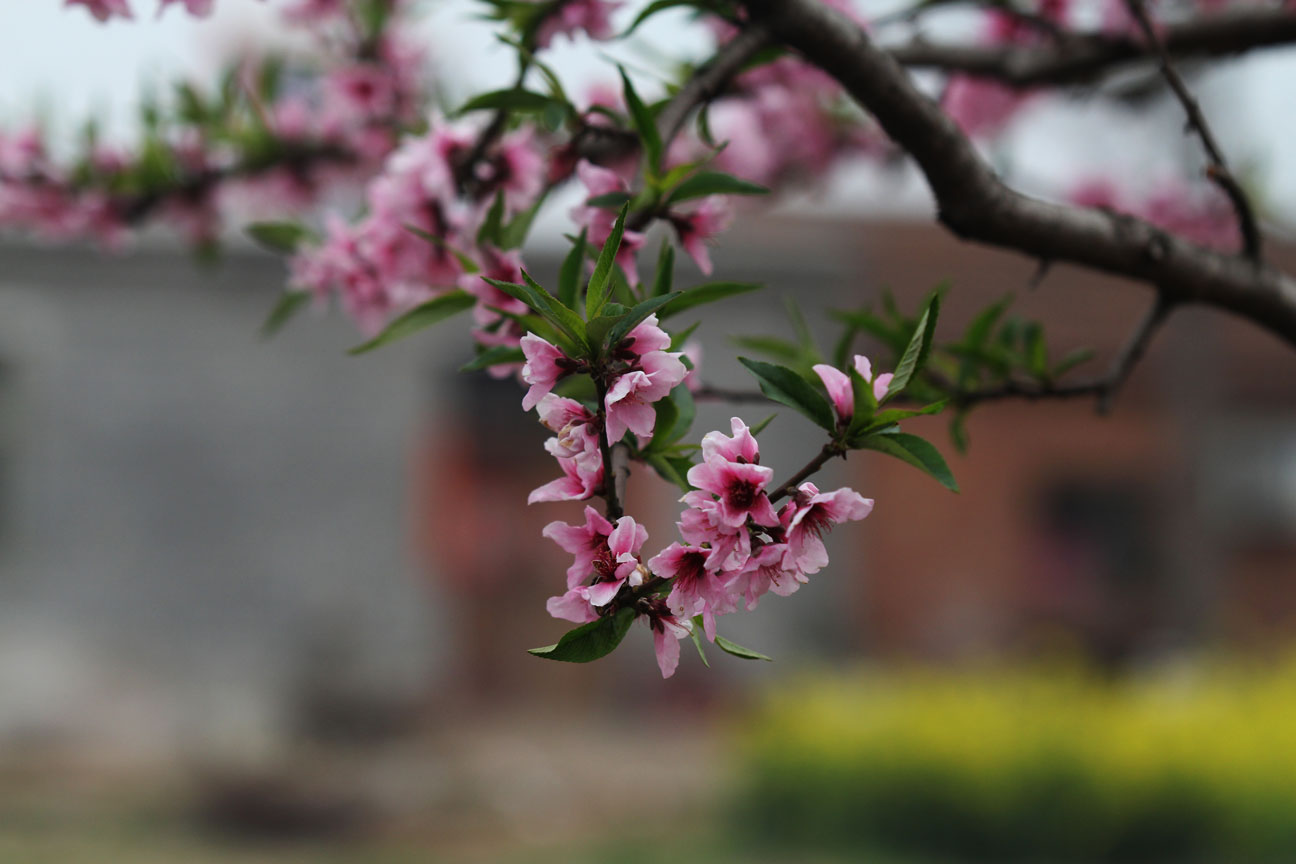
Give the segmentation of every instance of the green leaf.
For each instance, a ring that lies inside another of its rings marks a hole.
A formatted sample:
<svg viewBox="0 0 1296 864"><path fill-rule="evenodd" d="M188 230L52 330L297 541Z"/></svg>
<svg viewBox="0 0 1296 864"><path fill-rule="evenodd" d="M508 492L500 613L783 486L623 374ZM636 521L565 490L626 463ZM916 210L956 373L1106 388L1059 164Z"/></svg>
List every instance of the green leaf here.
<svg viewBox="0 0 1296 864"><path fill-rule="evenodd" d="M529 208L517 214L514 218L504 225L498 233L498 248L502 250L518 249L522 247L525 242L534 221L545 200L545 196L541 195Z"/></svg>
<svg viewBox="0 0 1296 864"><path fill-rule="evenodd" d="M753 350L789 363L800 364L805 363L806 357L801 347L785 339L773 336L739 336L732 339L735 345Z"/></svg>
<svg viewBox="0 0 1296 864"><path fill-rule="evenodd" d="M279 332L289 321L309 303L312 295L306 291L288 291L283 293L266 318L259 331L262 338L269 339Z"/></svg>
<svg viewBox="0 0 1296 864"><path fill-rule="evenodd" d="M951 491L958 492L958 486L944 459L934 446L920 437L900 432L885 432L868 436L860 444L860 449L872 449L898 458L926 472Z"/></svg>
<svg viewBox="0 0 1296 864"><path fill-rule="evenodd" d="M912 335L898 364L891 382L884 396L883 401L902 391L914 374L921 369L929 353L939 311L939 294L932 294L916 324Z"/></svg>
<svg viewBox="0 0 1296 864"><path fill-rule="evenodd" d="M603 245L597 260L594 271L588 284L586 296L586 319L590 320L597 316L607 298L607 287L619 248L624 230L624 225L629 205L625 204L620 210L611 233Z"/></svg>
<svg viewBox="0 0 1296 864"><path fill-rule="evenodd" d="M654 403L655 418L651 441L644 452L659 452L667 447L670 442L674 440L671 436L679 417L679 409L672 397L668 396Z"/></svg>
<svg viewBox="0 0 1296 864"><path fill-rule="evenodd" d="M754 436L758 435L778 416L776 412L767 417L752 427L750 427L750 433Z"/></svg>
<svg viewBox="0 0 1296 864"><path fill-rule="evenodd" d="M874 413L878 407L872 383L865 380L852 364L847 369L847 374L852 386L852 395L853 413L849 423L849 432L853 433L857 430L872 424Z"/></svg>
<svg viewBox="0 0 1296 864"><path fill-rule="evenodd" d="M1031 322L1024 331L1026 366L1035 378L1047 378L1049 372L1048 363L1047 348L1042 327L1038 322Z"/></svg>
<svg viewBox="0 0 1296 864"><path fill-rule="evenodd" d="M577 294L581 269L584 259L586 245L587 229L582 229L581 233L564 259L559 272L557 300L563 305L569 308L575 308Z"/></svg>
<svg viewBox="0 0 1296 864"><path fill-rule="evenodd" d="M525 355L521 349L504 345L497 345L484 350L477 355L473 360L460 367L459 371L464 372L481 370L491 366L509 363L520 363L525 361Z"/></svg>
<svg viewBox="0 0 1296 864"><path fill-rule="evenodd" d="M447 251L454 256L464 271L470 275L480 273L480 268L476 262L465 253L452 245L444 238L433 234L415 226L406 224L405 229L412 234Z"/></svg>
<svg viewBox="0 0 1296 864"><path fill-rule="evenodd" d="M678 486L684 491L688 491L692 488L686 477L688 471L692 464L691 460L681 457L671 457L658 453L646 454L646 461L663 479Z"/></svg>
<svg viewBox="0 0 1296 864"><path fill-rule="evenodd" d="M744 659L773 662L771 657L739 645L717 634L715 638L715 645L728 654Z"/></svg>
<svg viewBox="0 0 1296 864"><path fill-rule="evenodd" d="M656 176L660 169L663 150L663 144L653 115L644 104L635 90L624 68L618 67L623 83L625 101L633 124L642 142L647 162L647 172L651 178Z"/></svg>
<svg viewBox="0 0 1296 864"><path fill-rule="evenodd" d="M694 616L692 620L693 626L690 632L691 639L704 665L709 668L709 663L704 650L701 635L703 631L704 627L702 616Z"/></svg>
<svg viewBox="0 0 1296 864"><path fill-rule="evenodd" d="M954 447L961 454L967 454L970 441L966 427L967 410L961 410L953 416L950 423L949 432Z"/></svg>
<svg viewBox="0 0 1296 864"><path fill-rule="evenodd" d="M591 662L610 654L623 640L635 617L634 609L624 608L611 615L569 630L556 644L539 648L529 649L529 653L550 660L579 663Z"/></svg>
<svg viewBox="0 0 1296 864"><path fill-rule="evenodd" d="M695 0L655 0L637 15L628 29L622 34L622 38L629 36L648 18L663 10L683 6L692 6L697 5Z"/></svg>
<svg viewBox="0 0 1296 864"><path fill-rule="evenodd" d="M536 290L530 285L523 285L483 277L485 281L524 303L552 325L560 338L557 344L571 358L583 356L589 350L585 340L585 324L575 313L563 306L545 292Z"/></svg>
<svg viewBox="0 0 1296 864"><path fill-rule="evenodd" d="M740 195L759 195L768 194L770 189L722 172L712 171L704 171L693 175L679 184L670 194L666 202L668 207L685 201L717 194Z"/></svg>
<svg viewBox="0 0 1296 864"><path fill-rule="evenodd" d="M671 294L653 297L643 301L628 311L618 322L608 335L608 347L614 347L635 327L652 314L675 300L680 296L679 291Z"/></svg>
<svg viewBox="0 0 1296 864"><path fill-rule="evenodd" d="M984 345L993 330L995 324L1014 299L1014 295L1010 293L980 312L969 325L965 333L962 341L964 345L973 346L979 346Z"/></svg>
<svg viewBox="0 0 1296 864"><path fill-rule="evenodd" d="M658 317L663 320L672 317L697 306L721 300L733 296L757 290L765 286L757 283L723 282L712 282L703 284L677 293L677 299L662 310Z"/></svg>
<svg viewBox="0 0 1296 864"><path fill-rule="evenodd" d="M267 250L278 253L294 253L302 243L314 240L314 234L301 225L291 222L258 222L245 226L245 232L250 238Z"/></svg>
<svg viewBox="0 0 1296 864"><path fill-rule="evenodd" d="M362 354L415 333L472 307L477 299L463 290L455 290L420 305L398 317L388 324L384 330L371 340L351 349L348 353L352 355Z"/></svg>
<svg viewBox="0 0 1296 864"><path fill-rule="evenodd" d="M585 204L592 207L607 209L618 209L629 202L632 197L629 192L619 191L614 191L586 199Z"/></svg>
<svg viewBox="0 0 1296 864"><path fill-rule="evenodd" d="M668 239L663 239L662 246L658 257L657 266L650 296L657 296L669 293L672 288L675 255L673 246Z"/></svg>
<svg viewBox="0 0 1296 864"><path fill-rule="evenodd" d="M948 400L943 399L915 409L888 409L877 413L873 416L870 426L881 428L894 425L902 421L913 417L937 414L947 405Z"/></svg>
<svg viewBox="0 0 1296 864"><path fill-rule="evenodd" d="M685 384L679 384L672 390L670 396L679 409L679 416L675 424L672 436L673 440L678 440L688 434L696 415L696 405L691 392Z"/></svg>
<svg viewBox="0 0 1296 864"><path fill-rule="evenodd" d="M1057 378L1076 367L1087 362L1095 356L1095 352L1088 348L1080 348L1069 352L1061 358L1052 371L1052 376Z"/></svg>
<svg viewBox="0 0 1296 864"><path fill-rule="evenodd" d="M755 375L764 394L772 400L788 406L798 411L829 432L834 431L836 423L833 406L811 384L794 371L785 367L740 357L739 361Z"/></svg>
<svg viewBox="0 0 1296 864"><path fill-rule="evenodd" d="M502 230L503 215L505 203L503 190L501 189L496 194L491 206L476 235L476 242L477 246L490 245L501 249L500 235Z"/></svg>
<svg viewBox="0 0 1296 864"><path fill-rule="evenodd" d="M460 107L456 113L461 114L479 110L495 110L540 112L557 103L565 110L569 107L565 103L550 96L521 89L508 89L486 92L476 96Z"/></svg>

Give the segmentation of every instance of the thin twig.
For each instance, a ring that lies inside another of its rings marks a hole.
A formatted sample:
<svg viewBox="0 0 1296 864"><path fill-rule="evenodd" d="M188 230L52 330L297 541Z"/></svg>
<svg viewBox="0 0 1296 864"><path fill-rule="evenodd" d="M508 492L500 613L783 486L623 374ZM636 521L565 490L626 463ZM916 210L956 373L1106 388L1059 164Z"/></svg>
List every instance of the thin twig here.
<svg viewBox="0 0 1296 864"><path fill-rule="evenodd" d="M798 472L774 490L769 496L770 502L776 502L781 498L795 491L798 486L808 478L818 471L829 461L838 456L845 456L846 451L842 445L828 441L814 458Z"/></svg>
<svg viewBox="0 0 1296 864"><path fill-rule="evenodd" d="M1125 5L1138 24L1148 44L1155 52L1161 73L1183 108L1187 119L1187 128L1196 134L1201 141L1209 162L1205 175L1226 194L1235 210L1246 256L1258 263L1261 258L1261 238L1253 211L1245 192L1229 170L1222 151L1198 103L1173 65L1171 58L1158 34L1142 0L1125 0Z"/></svg>
<svg viewBox="0 0 1296 864"><path fill-rule="evenodd" d="M617 469L614 463L613 452L614 448L607 438L606 406L607 386L601 374L592 375L596 389L600 420L599 443L602 458L603 478L601 495L605 502L605 515L608 520L614 522L624 514L620 492L624 487L624 481L618 482Z"/></svg>
<svg viewBox="0 0 1296 864"><path fill-rule="evenodd" d="M1033 401L1096 397L1098 413L1105 415L1110 412L1113 400L1145 353L1154 335L1173 309L1173 303L1160 293L1155 302L1135 329L1123 348L1115 357L1108 373L1099 378L1065 384L1036 384L1010 380L996 386L975 390L963 390L951 389L950 401L957 407L966 408L985 402L1018 399Z"/></svg>

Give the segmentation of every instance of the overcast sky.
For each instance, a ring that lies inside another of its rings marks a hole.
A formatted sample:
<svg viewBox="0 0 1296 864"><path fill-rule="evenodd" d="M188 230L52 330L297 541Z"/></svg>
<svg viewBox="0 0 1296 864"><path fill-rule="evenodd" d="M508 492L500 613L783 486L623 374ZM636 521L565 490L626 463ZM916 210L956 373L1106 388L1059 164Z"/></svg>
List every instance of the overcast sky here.
<svg viewBox="0 0 1296 864"><path fill-rule="evenodd" d="M62 0L1 0L0 5L0 123L9 128L39 113L64 130L72 130L91 112L105 119L114 137L128 136L137 95L153 81L162 89L177 76L209 77L231 45L282 38L272 0L219 0L214 18L196 21L175 9L156 19L153 0L134 0L138 20L98 24L83 9L62 9ZM1041 195L1067 187L1075 177L1106 173L1133 184L1174 172L1178 159L1197 144L1174 133L1182 120L1177 105L1168 103L1131 112L1088 103L1041 100L1026 109L990 156L999 164L1012 166L1014 182ZM1264 208L1296 225L1296 96L1296 50L1274 50L1227 63L1194 83L1224 147L1242 174L1255 171ZM419 29L427 34L431 59L453 101L472 90L503 85L514 70L509 50L494 43L489 25L471 20L479 8L467 0L426 3ZM664 13L631 44L599 45L561 43L548 57L574 93L590 82L612 79L603 55L612 54L644 75L666 68L665 57L704 55L708 41L698 28L687 27L682 13ZM860 166L833 180L830 191L785 206L831 212L924 212L925 188L916 178L879 179L877 172ZM641 3L620 10L628 21Z"/></svg>

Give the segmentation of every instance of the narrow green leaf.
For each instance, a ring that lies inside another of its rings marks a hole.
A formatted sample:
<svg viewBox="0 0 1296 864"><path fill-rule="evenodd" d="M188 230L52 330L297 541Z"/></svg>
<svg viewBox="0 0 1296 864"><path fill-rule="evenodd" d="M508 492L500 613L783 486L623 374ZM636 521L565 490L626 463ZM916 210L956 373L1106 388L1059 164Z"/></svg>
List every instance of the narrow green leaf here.
<svg viewBox="0 0 1296 864"><path fill-rule="evenodd" d="M962 341L965 345L977 347L984 345L993 330L995 324L1006 309L1014 301L1014 295L1010 293L980 312L970 323L965 333Z"/></svg>
<svg viewBox="0 0 1296 864"><path fill-rule="evenodd" d="M560 268L557 299L563 305L569 308L575 309L581 269L584 259L584 255L587 242L587 229L582 228L581 233L564 259Z"/></svg>
<svg viewBox="0 0 1296 864"><path fill-rule="evenodd" d="M658 296L669 293L672 289L675 254L673 246L668 239L664 237L658 259L650 296Z"/></svg>
<svg viewBox="0 0 1296 864"><path fill-rule="evenodd" d="M413 334L472 307L477 299L463 290L456 290L426 302L396 318L380 333L369 341L350 349L349 354L358 355Z"/></svg>
<svg viewBox="0 0 1296 864"><path fill-rule="evenodd" d="M753 436L759 435L778 415L776 413L770 415L752 427L750 427L750 431Z"/></svg>
<svg viewBox="0 0 1296 864"><path fill-rule="evenodd" d="M496 194L491 206L476 235L476 242L477 246L490 245L501 249L500 235L502 228L504 205L504 193L501 188Z"/></svg>
<svg viewBox="0 0 1296 864"><path fill-rule="evenodd" d="M586 296L586 320L592 319L597 316L607 297L607 287L619 248L624 230L624 226L629 204L623 206L619 212L612 231L603 246L598 257L594 271L588 284Z"/></svg>
<svg viewBox="0 0 1296 864"><path fill-rule="evenodd" d="M822 395L805 379L792 370L785 367L740 357L739 361L755 375L763 393L771 399L796 410L830 433L835 429L836 422L833 408L826 398Z"/></svg>
<svg viewBox="0 0 1296 864"><path fill-rule="evenodd" d="M572 358L583 356L589 351L585 338L585 323L569 309L559 303L543 290L537 290L530 284L523 285L482 277L485 281L526 304L545 320L554 326L555 330L561 337L557 345ZM528 276L524 271L524 277L533 282Z"/></svg>
<svg viewBox="0 0 1296 864"><path fill-rule="evenodd" d="M951 491L958 492L959 488L944 459L934 446L920 437L900 432L871 434L861 442L860 449L870 449L885 453L908 463L926 472Z"/></svg>
<svg viewBox="0 0 1296 864"><path fill-rule="evenodd" d="M592 207L607 209L618 209L629 202L632 197L628 192L620 191L614 191L586 199L585 204Z"/></svg>
<svg viewBox="0 0 1296 864"><path fill-rule="evenodd" d="M687 472L692 463L688 460L674 459L659 453L653 453L646 456L646 461L662 478L688 492L692 488L686 478ZM688 463L681 466L681 462Z"/></svg>
<svg viewBox="0 0 1296 864"><path fill-rule="evenodd" d="M920 370L929 353L939 311L939 294L932 294L915 326L913 333L898 364L891 382L884 396L883 401L902 391L914 374Z"/></svg>
<svg viewBox="0 0 1296 864"><path fill-rule="evenodd" d="M617 611L614 615L601 618L570 630L556 644L539 648L529 649L529 653L547 659L566 662L585 663L599 659L611 653L623 640L635 617L634 609L624 608Z"/></svg>
<svg viewBox="0 0 1296 864"><path fill-rule="evenodd" d="M715 645L728 654L744 659L759 660L773 662L771 657L739 645L717 634L715 640Z"/></svg>
<svg viewBox="0 0 1296 864"><path fill-rule="evenodd" d="M470 275L480 273L480 268L476 262L465 253L447 242L445 238L433 234L410 224L405 224L405 229L412 234L447 251L454 256L464 271Z"/></svg>
<svg viewBox="0 0 1296 864"><path fill-rule="evenodd" d="M747 348L789 363L802 364L806 359L801 348L794 343L782 338L773 336L739 336L732 339L734 344L743 348Z"/></svg>
<svg viewBox="0 0 1296 864"><path fill-rule="evenodd" d="M535 219L547 196L541 195L530 207L516 215L513 219L506 223L498 233L499 239L498 248L502 250L520 249L524 244Z"/></svg>
<svg viewBox="0 0 1296 864"><path fill-rule="evenodd" d="M966 426L967 410L962 410L955 414L951 420L949 430L951 440L956 450L962 454L966 454L969 447L970 441Z"/></svg>
<svg viewBox="0 0 1296 864"><path fill-rule="evenodd" d="M299 312L308 304L312 296L310 292L304 291L287 291L282 294L260 328L260 334L262 338L267 339L272 337L276 334Z"/></svg>
<svg viewBox="0 0 1296 864"><path fill-rule="evenodd" d="M481 370L492 366L510 363L520 363L525 361L525 356L521 349L504 345L498 345L486 349L481 352L471 361L460 367L459 371L465 372Z"/></svg>
<svg viewBox="0 0 1296 864"><path fill-rule="evenodd" d="M770 190L765 187L722 172L714 171L704 171L693 175L676 186L667 199L667 206L681 203L685 201L717 194L738 195L759 195L768 194Z"/></svg>
<svg viewBox="0 0 1296 864"><path fill-rule="evenodd" d="M679 384L671 392L671 397L679 409L679 415L676 421L672 435L672 440L676 442L688 434L696 416L696 405L691 392L685 384Z"/></svg>
<svg viewBox="0 0 1296 864"><path fill-rule="evenodd" d="M702 616L694 616L692 620L693 626L690 632L692 641L704 665L709 668L709 662L706 656L703 645L701 635L704 629Z"/></svg>
<svg viewBox="0 0 1296 864"><path fill-rule="evenodd" d="M644 452L659 452L665 449L673 439L672 434L679 417L679 409L673 398L668 395L654 403L655 419L652 434L652 439Z"/></svg>
<svg viewBox="0 0 1296 864"><path fill-rule="evenodd" d="M677 298L660 312L659 317L663 320L672 317L697 306L721 300L733 296L757 290L765 286L759 283L713 282L703 284L677 293Z"/></svg>
<svg viewBox="0 0 1296 864"><path fill-rule="evenodd" d="M692 0L656 0L643 9L623 34L622 38L629 36L647 19L661 11L672 8L683 6L691 6L698 5Z"/></svg>
<svg viewBox="0 0 1296 864"><path fill-rule="evenodd" d="M1080 348L1069 352L1061 358L1052 371L1052 377L1057 378L1076 367L1087 362L1095 356L1095 352L1088 348Z"/></svg>
<svg viewBox="0 0 1296 864"><path fill-rule="evenodd" d="M289 222L258 222L245 226L245 232L250 238L267 250L278 253L294 253L301 244L314 239L312 232L297 223Z"/></svg>
<svg viewBox="0 0 1296 864"><path fill-rule="evenodd" d="M460 107L456 113L461 114L479 110L542 111L555 104L561 105L565 110L568 106L564 103L550 96L521 89L504 89L479 94Z"/></svg>
<svg viewBox="0 0 1296 864"><path fill-rule="evenodd" d="M847 368L847 374L852 384L853 408L853 414L849 424L849 434L872 424L874 414L877 408L877 402L872 383L866 380L852 365Z"/></svg>
<svg viewBox="0 0 1296 864"><path fill-rule="evenodd" d="M875 414L870 425L880 428L893 425L907 419L914 417L938 414L947 405L948 401L943 399L915 409L888 409Z"/></svg>
<svg viewBox="0 0 1296 864"><path fill-rule="evenodd" d="M635 90L624 68L618 67L623 82L624 96L631 119L642 142L647 162L647 173L654 178L660 170L663 151L663 144L653 115L644 104Z"/></svg>
<svg viewBox="0 0 1296 864"><path fill-rule="evenodd" d="M679 291L672 294L653 297L643 301L628 311L618 322L608 335L608 347L615 347L630 331L653 313L670 304L680 296Z"/></svg>

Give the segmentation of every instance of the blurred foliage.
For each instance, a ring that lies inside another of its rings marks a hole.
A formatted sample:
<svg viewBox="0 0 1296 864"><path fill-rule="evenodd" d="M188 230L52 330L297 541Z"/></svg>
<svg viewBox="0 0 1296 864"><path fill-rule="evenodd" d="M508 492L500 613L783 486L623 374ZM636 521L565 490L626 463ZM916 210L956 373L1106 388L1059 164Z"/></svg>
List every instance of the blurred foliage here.
<svg viewBox="0 0 1296 864"><path fill-rule="evenodd" d="M1176 674L1117 682L1103 681L1072 668L963 673L923 671L834 674L784 684L770 693L742 726L739 738L744 767L734 814L737 829L762 844L773 842L797 849L882 849L949 860L1004 861L1290 861L1296 859L1296 654L1266 669L1239 663L1217 663Z"/></svg>

